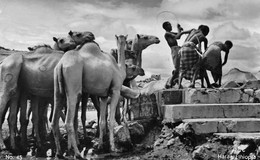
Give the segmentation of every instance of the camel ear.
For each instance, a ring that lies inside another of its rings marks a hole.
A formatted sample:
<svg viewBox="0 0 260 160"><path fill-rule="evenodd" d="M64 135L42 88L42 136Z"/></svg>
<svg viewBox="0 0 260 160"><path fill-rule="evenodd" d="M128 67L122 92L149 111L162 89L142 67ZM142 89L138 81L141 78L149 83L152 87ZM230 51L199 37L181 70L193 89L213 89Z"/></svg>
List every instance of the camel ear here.
<svg viewBox="0 0 260 160"><path fill-rule="evenodd" d="M127 40L128 35L124 36L126 37Z"/></svg>
<svg viewBox="0 0 260 160"><path fill-rule="evenodd" d="M32 47L28 47L29 52L30 51L33 51L33 48Z"/></svg>
<svg viewBox="0 0 260 160"><path fill-rule="evenodd" d="M118 41L118 36L116 35L115 36L115 37Z"/></svg>
<svg viewBox="0 0 260 160"><path fill-rule="evenodd" d="M137 38L140 39L140 35L138 34L137 33Z"/></svg>
<svg viewBox="0 0 260 160"><path fill-rule="evenodd" d="M71 36L72 34L73 36L73 32L70 30L68 34Z"/></svg>
<svg viewBox="0 0 260 160"><path fill-rule="evenodd" d="M56 42L59 40L55 37L53 37L53 40Z"/></svg>

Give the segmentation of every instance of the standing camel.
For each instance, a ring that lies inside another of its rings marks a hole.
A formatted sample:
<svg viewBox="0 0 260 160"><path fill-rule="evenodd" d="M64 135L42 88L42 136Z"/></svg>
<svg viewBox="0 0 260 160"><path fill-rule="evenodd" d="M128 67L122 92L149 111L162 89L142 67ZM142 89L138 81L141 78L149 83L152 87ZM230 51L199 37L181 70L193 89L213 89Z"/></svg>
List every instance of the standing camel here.
<svg viewBox="0 0 260 160"><path fill-rule="evenodd" d="M116 151L114 139L114 134L113 130L116 124L115 115L116 108L120 95L120 91L124 80L126 76L124 50L126 43L126 36L117 36L117 43L120 47L119 51L120 57L119 65L117 64L114 58L110 54L102 52L98 45L94 42L82 44L77 50L67 52L55 68L55 87L54 116L52 122L52 127L56 144L56 157L63 157L60 146L59 137L59 126L58 122L60 105L62 97L62 93L66 96L68 109L66 115L65 125L68 133L68 151L73 147L75 156L79 158L81 157L76 143L74 125L74 120L76 108L75 107L79 101L83 91L84 92L101 97L100 114L100 119L99 126L100 130L99 141L99 148L103 148L103 138L106 132L105 128L107 101L109 94L111 97L111 102L109 126L110 143L111 151Z"/></svg>
<svg viewBox="0 0 260 160"><path fill-rule="evenodd" d="M24 84L21 87L21 91L22 93L20 102L21 110L21 114L20 118L21 124L21 143L27 146L27 127L28 121L26 116L27 100L30 96L31 101L33 116L33 120L36 136L37 147L39 152L38 155L41 154L41 150L43 139L44 134L40 134L39 129L39 119L42 124L46 122L39 118L39 112L43 111L46 107L46 104L53 102L54 84L54 69L57 64L63 55L66 51L75 49L77 45L73 39L67 38L60 38L52 37L55 42L53 49L48 46L36 46L33 48L28 48L33 53L23 57L23 64L21 70L19 84ZM94 40L93 34L90 32L84 32L84 37L86 41L90 41ZM42 101L47 99L47 101ZM34 81L30 80L34 79ZM22 152L26 152L26 150ZM26 147L23 148L26 149Z"/></svg>
<svg viewBox="0 0 260 160"><path fill-rule="evenodd" d="M131 62L134 64L135 64L141 68L142 68L142 53L144 49L151 45L160 43L160 41L158 37L151 35L140 34L136 34L136 35L133 40L128 40L127 42L126 49L131 49L131 51L135 54L137 58L135 59L128 59L126 63ZM124 105L122 117L121 119L125 122L127 121L126 116L128 113L128 117L130 121L131 119L129 107L130 99L127 98ZM125 79L124 84L125 85L132 88L137 89L137 86L135 80L133 80L137 77L135 75L134 77Z"/></svg>
<svg viewBox="0 0 260 160"><path fill-rule="evenodd" d="M136 65L140 67L142 67L142 51L148 47L149 46L153 44L157 44L161 42L160 41L158 37L150 35L137 34L133 40L132 44L132 48L130 49L135 52L136 52L137 56L137 60Z"/></svg>
<svg viewBox="0 0 260 160"><path fill-rule="evenodd" d="M16 120L16 107L18 102L19 92L18 83L17 83L19 76L20 70L22 65L23 57L22 59L22 54L11 54L5 58L1 61L0 68L0 89L1 87L0 94L0 150L2 150L6 149L6 147L3 141L2 132L2 126L5 115L5 111L9 108L10 108L10 112L8 120L9 124L10 132L10 136L11 148L15 150L15 143L14 136L15 138Z"/></svg>

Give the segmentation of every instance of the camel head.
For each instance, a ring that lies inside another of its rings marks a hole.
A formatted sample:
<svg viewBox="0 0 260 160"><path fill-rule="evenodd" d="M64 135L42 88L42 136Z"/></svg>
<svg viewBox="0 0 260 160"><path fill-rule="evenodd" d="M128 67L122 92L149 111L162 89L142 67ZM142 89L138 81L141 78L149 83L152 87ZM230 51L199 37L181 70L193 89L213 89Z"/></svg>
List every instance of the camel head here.
<svg viewBox="0 0 260 160"><path fill-rule="evenodd" d="M96 40L95 39L95 37L93 33L91 32L85 31L87 32L81 32L71 31L68 33L68 37L72 40L78 45L80 45L80 44L92 41Z"/></svg>
<svg viewBox="0 0 260 160"><path fill-rule="evenodd" d="M132 39L128 40L127 39L126 48L124 49L128 50L131 50L133 41Z"/></svg>
<svg viewBox="0 0 260 160"><path fill-rule="evenodd" d="M68 38L59 38L53 37L53 39L55 43L53 48L56 50L60 50L65 52L71 50L75 49L77 46L77 44L75 42Z"/></svg>
<svg viewBox="0 0 260 160"><path fill-rule="evenodd" d="M132 43L132 50L135 49L133 50L137 49L134 47L138 47L138 50L142 50L153 44L157 44L161 42L160 41L158 37L150 35L138 34L137 34L134 39Z"/></svg>
<svg viewBox="0 0 260 160"><path fill-rule="evenodd" d="M126 78L129 79L130 79L139 75L142 76L146 75L145 74L144 70L138 66L136 65L130 64L126 64Z"/></svg>
<svg viewBox="0 0 260 160"><path fill-rule="evenodd" d="M125 46L127 43L127 36L129 35L123 36L125 35L118 35L120 36L115 35L116 40L117 44L117 46L121 46L124 45L123 47L125 48Z"/></svg>

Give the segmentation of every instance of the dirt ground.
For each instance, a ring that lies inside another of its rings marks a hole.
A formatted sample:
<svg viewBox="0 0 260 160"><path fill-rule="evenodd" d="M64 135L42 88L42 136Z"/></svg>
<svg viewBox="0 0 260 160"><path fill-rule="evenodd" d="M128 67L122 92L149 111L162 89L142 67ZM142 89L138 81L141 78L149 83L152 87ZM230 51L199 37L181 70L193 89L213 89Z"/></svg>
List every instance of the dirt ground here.
<svg viewBox="0 0 260 160"><path fill-rule="evenodd" d="M191 159L188 150L187 146L181 143L177 143L168 147L166 147L154 150L154 143L159 136L160 136L162 127L160 125L156 126L152 129L149 132L143 140L143 141L138 144L134 144L133 150L125 153L115 154L108 153L104 154L97 154L90 152L97 141L96 133L96 129L87 129L87 137L84 137L81 123L79 123L79 133L80 144L81 144L79 148L82 153L84 146L86 150L84 155L86 159L101 159L116 160L120 159L125 160L146 160L155 159L164 160L168 159L175 160L173 159L179 160L184 159L182 160L187 160ZM19 155L13 155L7 152L3 151L1 153L1 159L18 159L29 160L36 159L33 154L35 147L35 143L34 138L30 135L32 132L32 125L30 121L28 129L28 139L30 151L27 154L27 156L23 157ZM63 122L61 122L60 127L61 132L63 137L61 142L62 148L66 148L67 144L67 137ZM3 134L6 142L8 145L8 139L9 131L8 126L6 120L3 126ZM96 111L87 112L87 121L96 120ZM50 149L54 149L55 144L51 141L51 136L49 136L46 147L46 151ZM50 160L55 158L47 157L39 157L38 160ZM18 123L18 129L19 127L19 121Z"/></svg>

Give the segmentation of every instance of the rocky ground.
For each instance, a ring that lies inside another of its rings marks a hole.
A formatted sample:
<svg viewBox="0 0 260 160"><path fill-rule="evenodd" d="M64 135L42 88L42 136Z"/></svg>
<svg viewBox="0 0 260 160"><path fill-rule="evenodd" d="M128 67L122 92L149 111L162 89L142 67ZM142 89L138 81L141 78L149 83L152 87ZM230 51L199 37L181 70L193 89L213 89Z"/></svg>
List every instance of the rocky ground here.
<svg viewBox="0 0 260 160"><path fill-rule="evenodd" d="M253 140L235 140L237 139L219 137L212 134L202 135L196 135L190 127L181 124L165 123L159 122L155 120L149 121L136 121L131 123L132 127L130 131L133 146L131 151L115 154L106 153L104 154L96 154L93 149L97 143L96 133L96 129L91 128L87 129L87 137L83 136L82 128L80 125L79 134L80 142L81 144L79 148L82 153L85 149L84 155L86 159L104 159L115 160L119 159L130 160L148 160L152 159L161 160L216 160L214 159L223 160L258 159L260 140L257 139ZM26 157L23 157L24 160L29 159L35 159L33 155L34 155L35 142L32 136L28 136L28 138L30 149ZM66 153L66 140L67 138L64 126L61 126L62 140L61 144ZM4 154L8 152L2 151L1 154L1 159L20 159L20 156L17 157L11 154ZM50 136L46 142L46 152L50 149L55 149ZM4 132L5 141L8 145L8 127L4 125ZM50 158L42 157L37 159L52 159ZM28 129L28 134L31 134L31 128ZM143 126L145 135L142 132L142 127L139 126Z"/></svg>

